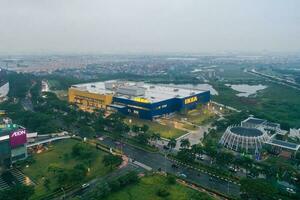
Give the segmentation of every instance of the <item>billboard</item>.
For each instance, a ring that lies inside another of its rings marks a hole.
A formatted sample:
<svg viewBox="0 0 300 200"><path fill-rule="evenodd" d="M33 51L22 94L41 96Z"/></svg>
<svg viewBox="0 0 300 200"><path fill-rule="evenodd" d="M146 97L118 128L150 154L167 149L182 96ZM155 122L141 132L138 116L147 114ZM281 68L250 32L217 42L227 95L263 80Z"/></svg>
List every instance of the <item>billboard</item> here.
<svg viewBox="0 0 300 200"><path fill-rule="evenodd" d="M26 131L25 129L20 129L15 131L14 130L11 134L10 132L10 146L13 147L14 147L25 144L27 142Z"/></svg>

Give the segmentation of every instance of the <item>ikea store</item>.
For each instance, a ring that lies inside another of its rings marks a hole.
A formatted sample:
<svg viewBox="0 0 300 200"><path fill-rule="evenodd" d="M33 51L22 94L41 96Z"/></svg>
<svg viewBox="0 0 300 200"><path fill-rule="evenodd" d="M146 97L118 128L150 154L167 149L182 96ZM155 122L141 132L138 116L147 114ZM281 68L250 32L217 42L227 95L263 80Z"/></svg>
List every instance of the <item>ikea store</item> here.
<svg viewBox="0 0 300 200"><path fill-rule="evenodd" d="M194 109L199 105L207 104L210 100L210 91L203 91L192 89L185 89L172 86L148 84L141 82L115 81L107 81L105 82L101 82L89 83L74 85L69 88L69 102L78 105L83 111L91 111L98 109L115 110L125 115L135 116L139 118L151 120L159 117L168 115L175 112L185 112Z"/></svg>

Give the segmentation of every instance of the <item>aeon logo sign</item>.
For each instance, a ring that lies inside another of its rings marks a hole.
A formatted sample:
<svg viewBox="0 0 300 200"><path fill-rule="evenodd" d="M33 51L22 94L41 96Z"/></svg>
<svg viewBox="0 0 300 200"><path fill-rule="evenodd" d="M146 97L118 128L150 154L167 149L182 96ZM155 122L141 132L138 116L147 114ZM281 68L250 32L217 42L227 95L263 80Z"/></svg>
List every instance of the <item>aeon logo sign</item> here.
<svg viewBox="0 0 300 200"><path fill-rule="evenodd" d="M20 131L13 132L11 135L11 137L15 137L20 136L27 133L26 132L25 130L18 130Z"/></svg>
<svg viewBox="0 0 300 200"><path fill-rule="evenodd" d="M27 142L26 131L25 129L23 129L15 131L10 134L10 143L11 147L14 147L25 144Z"/></svg>

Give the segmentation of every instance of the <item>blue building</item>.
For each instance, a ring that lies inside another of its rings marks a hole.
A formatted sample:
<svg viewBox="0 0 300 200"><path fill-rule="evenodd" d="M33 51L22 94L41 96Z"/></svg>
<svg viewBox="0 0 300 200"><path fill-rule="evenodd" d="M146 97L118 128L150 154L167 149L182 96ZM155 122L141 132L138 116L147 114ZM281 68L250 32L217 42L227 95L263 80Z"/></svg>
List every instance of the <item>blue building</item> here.
<svg viewBox="0 0 300 200"><path fill-rule="evenodd" d="M175 112L185 112L197 108L198 105L202 105L208 103L210 100L210 91L202 91L186 89L170 87L169 86L155 85L144 84L143 87L145 90L144 94L140 97L130 97L125 95L119 94L114 95L113 102L110 106L115 109L124 114L127 115L135 116L139 118L151 120L155 118L168 115Z"/></svg>
<svg viewBox="0 0 300 200"><path fill-rule="evenodd" d="M84 106L92 108L100 108L104 107L98 105L106 104L105 107L109 109L115 110L125 115L135 116L139 118L151 120L155 118L168 115L175 112L185 112L194 109L199 105L203 105L210 101L210 91L203 91L192 89L180 88L175 86L163 85L146 84L142 82L114 81L108 81L102 82L81 84L72 86L73 91L75 89L82 92L77 95L85 95L85 98L89 100L83 102ZM105 97L110 96L112 100L104 102L103 99L97 96Z"/></svg>

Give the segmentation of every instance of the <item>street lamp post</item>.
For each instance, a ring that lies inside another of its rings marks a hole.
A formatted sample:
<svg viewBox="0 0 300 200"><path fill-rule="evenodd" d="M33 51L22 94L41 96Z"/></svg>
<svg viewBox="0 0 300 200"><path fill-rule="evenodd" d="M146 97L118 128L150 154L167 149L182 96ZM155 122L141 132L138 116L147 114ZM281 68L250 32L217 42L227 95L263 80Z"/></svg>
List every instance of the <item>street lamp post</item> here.
<svg viewBox="0 0 300 200"><path fill-rule="evenodd" d="M63 192L63 199L65 199L65 191L62 186L61 189Z"/></svg>

